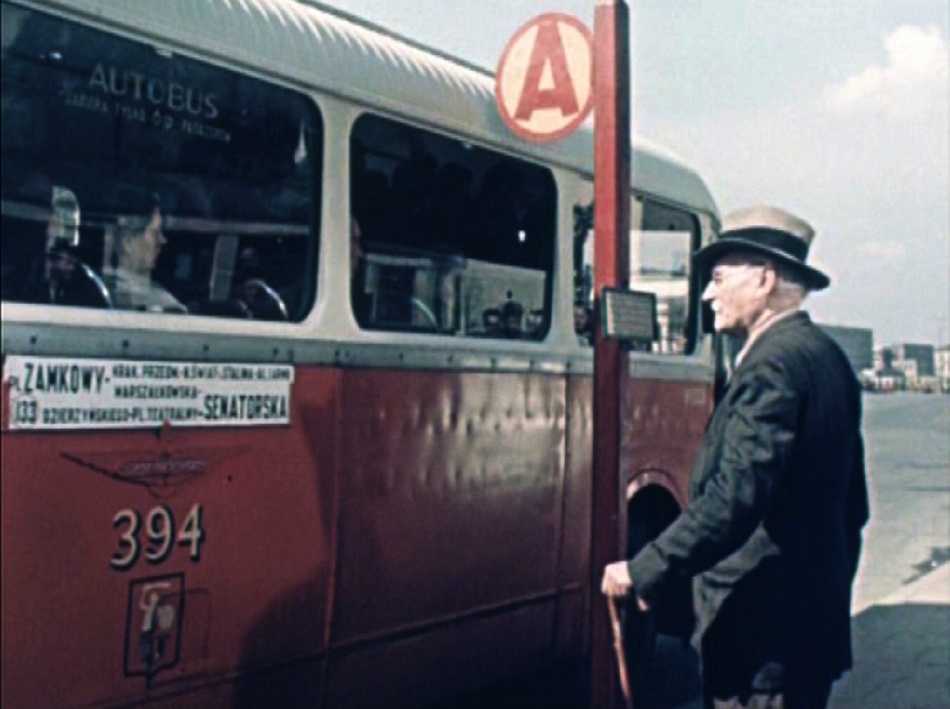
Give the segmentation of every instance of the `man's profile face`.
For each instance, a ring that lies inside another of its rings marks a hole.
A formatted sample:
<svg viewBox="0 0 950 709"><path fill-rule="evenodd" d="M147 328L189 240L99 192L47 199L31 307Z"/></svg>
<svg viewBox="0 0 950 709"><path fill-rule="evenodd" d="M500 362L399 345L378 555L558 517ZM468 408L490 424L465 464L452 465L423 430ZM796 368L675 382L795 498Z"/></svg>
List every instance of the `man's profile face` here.
<svg viewBox="0 0 950 709"><path fill-rule="evenodd" d="M764 287L764 272L769 267L741 254L729 254L717 260L713 268L710 281L703 293L703 300L710 303L715 316L714 327L716 332L741 337L745 337L765 308L767 291Z"/></svg>

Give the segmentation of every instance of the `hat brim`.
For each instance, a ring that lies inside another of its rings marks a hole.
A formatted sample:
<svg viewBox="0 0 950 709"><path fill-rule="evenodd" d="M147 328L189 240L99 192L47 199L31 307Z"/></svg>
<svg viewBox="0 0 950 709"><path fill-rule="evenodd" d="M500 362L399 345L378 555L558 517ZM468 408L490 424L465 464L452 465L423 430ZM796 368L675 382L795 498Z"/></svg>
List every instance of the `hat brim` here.
<svg viewBox="0 0 950 709"><path fill-rule="evenodd" d="M694 253L693 258L694 263L700 272L706 272L710 271L716 260L729 253L738 251L759 253L794 269L804 277L806 286L811 290L816 291L826 289L830 284L830 278L822 272L790 256L783 251L765 246L757 242L738 237L732 237L728 239L721 239L705 246Z"/></svg>

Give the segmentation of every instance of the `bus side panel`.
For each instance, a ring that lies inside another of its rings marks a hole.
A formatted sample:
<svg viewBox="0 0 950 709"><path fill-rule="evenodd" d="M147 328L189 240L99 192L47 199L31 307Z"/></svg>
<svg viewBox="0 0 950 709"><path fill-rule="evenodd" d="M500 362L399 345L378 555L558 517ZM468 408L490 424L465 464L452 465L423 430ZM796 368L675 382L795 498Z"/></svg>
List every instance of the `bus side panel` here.
<svg viewBox="0 0 950 709"><path fill-rule="evenodd" d="M341 427L341 504L339 562L332 631L333 659L329 704L405 705L407 686L422 693L413 702L465 688L473 679L482 682L531 668L551 653L557 559L561 524L565 434L565 378L523 373L466 373L366 370L343 375ZM411 678L427 677L422 686Z"/></svg>
<svg viewBox="0 0 950 709"><path fill-rule="evenodd" d="M645 544L659 536L678 516L689 500L691 473L712 407L712 383L695 380L672 380L638 379L627 384L623 407L623 458L626 469L627 522L626 555L633 555ZM670 584L656 610L654 626L657 632L681 637L685 642L691 634L695 624L689 579L681 579Z"/></svg>
<svg viewBox="0 0 950 709"><path fill-rule="evenodd" d="M566 658L576 657L580 650L586 648L589 625L587 621L587 608L590 570L591 492L593 461L593 378L589 375L571 375L567 381L568 403L568 439L561 547L558 575L558 584L562 591L558 604L557 641L558 656Z"/></svg>
<svg viewBox="0 0 950 709"><path fill-rule="evenodd" d="M635 379L626 382L623 400L622 424L623 428L622 458L629 467L626 472L628 484L669 483L680 507L688 503L690 473L712 408L712 384L699 381Z"/></svg>
<svg viewBox="0 0 950 709"><path fill-rule="evenodd" d="M186 691L176 702L187 706L189 689L224 703L252 707L260 682L241 683L236 698L227 686L241 670L255 673L277 666L283 679L271 687L319 686L331 572L336 411L339 377L335 370L298 370L292 391L291 426L31 433L4 431L2 465L2 705L13 707L56 707L140 702Z"/></svg>

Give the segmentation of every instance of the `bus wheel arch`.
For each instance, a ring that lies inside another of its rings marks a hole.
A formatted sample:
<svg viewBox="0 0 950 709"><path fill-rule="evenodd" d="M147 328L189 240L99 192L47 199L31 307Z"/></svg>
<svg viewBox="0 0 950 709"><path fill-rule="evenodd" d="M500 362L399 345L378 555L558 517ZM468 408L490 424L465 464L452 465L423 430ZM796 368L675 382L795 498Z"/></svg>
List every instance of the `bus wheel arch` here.
<svg viewBox="0 0 950 709"><path fill-rule="evenodd" d="M625 616L624 633L630 674L636 694L643 698L648 682L658 633L678 636L685 642L689 638L694 624L690 580L684 579L664 590L661 601L654 601L654 605L648 613L635 612L631 606ZM682 509L669 474L657 469L635 474L627 488L627 539L626 558L631 559L647 544L658 537L678 516Z"/></svg>

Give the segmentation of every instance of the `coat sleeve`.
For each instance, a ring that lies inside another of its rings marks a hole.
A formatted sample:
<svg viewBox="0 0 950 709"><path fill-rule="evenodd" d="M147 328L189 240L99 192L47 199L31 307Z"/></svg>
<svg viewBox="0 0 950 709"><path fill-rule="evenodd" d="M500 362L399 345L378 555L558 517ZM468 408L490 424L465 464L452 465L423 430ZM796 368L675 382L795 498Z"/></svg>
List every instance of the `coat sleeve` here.
<svg viewBox="0 0 950 709"><path fill-rule="evenodd" d="M635 593L649 600L665 582L677 577L696 575L708 569L740 548L749 538L765 516L777 485L786 471L794 440L799 407L798 397L783 368L772 362L765 362L736 378L720 405L727 407L725 420L721 427L710 428L706 435L719 435L722 441L704 441L704 445L718 452L716 459L706 461L698 493L678 519L655 540L647 545L628 563Z"/></svg>

